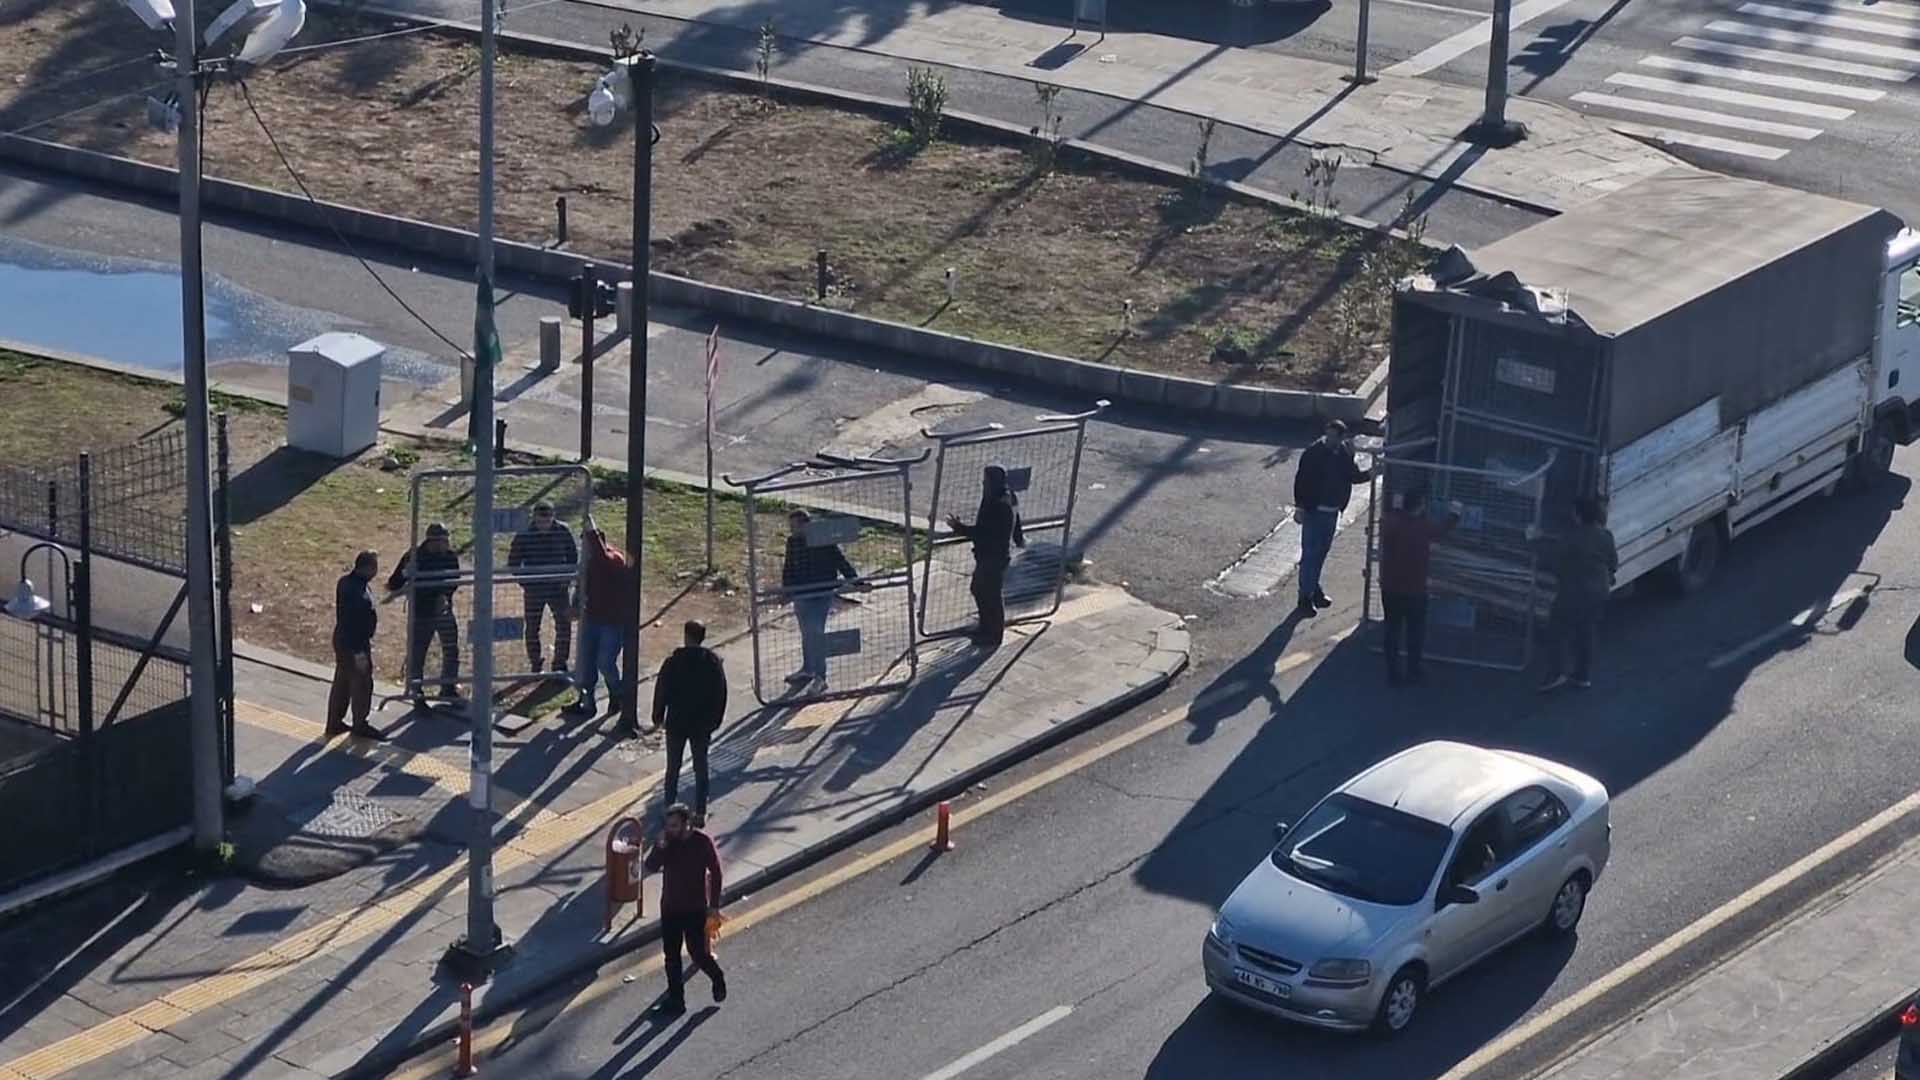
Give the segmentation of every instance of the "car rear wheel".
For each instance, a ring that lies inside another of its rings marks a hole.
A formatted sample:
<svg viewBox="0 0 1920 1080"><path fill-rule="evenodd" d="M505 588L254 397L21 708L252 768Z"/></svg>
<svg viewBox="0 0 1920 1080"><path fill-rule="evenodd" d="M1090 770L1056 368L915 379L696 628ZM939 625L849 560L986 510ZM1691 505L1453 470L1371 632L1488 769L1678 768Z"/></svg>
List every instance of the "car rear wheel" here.
<svg viewBox="0 0 1920 1080"><path fill-rule="evenodd" d="M1425 988L1424 978L1418 968L1411 966L1402 969L1393 976L1381 998L1373 1025L1373 1033L1385 1037L1396 1037L1411 1024L1422 1000Z"/></svg>
<svg viewBox="0 0 1920 1080"><path fill-rule="evenodd" d="M1558 937L1572 934L1577 928L1583 916L1589 887L1585 874L1577 873L1570 876L1561 886L1555 895L1543 927L1548 935Z"/></svg>

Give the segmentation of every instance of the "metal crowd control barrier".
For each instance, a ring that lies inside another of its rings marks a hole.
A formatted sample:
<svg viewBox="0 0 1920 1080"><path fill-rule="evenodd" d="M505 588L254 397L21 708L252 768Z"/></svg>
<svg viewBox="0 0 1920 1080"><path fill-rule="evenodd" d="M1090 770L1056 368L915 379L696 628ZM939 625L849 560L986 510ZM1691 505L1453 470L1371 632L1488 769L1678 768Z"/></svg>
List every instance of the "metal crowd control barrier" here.
<svg viewBox="0 0 1920 1080"><path fill-rule="evenodd" d="M1386 455L1376 458L1374 486L1368 512L1363 623L1378 622L1384 614L1379 575L1381 515L1415 492L1425 496L1427 513L1444 517L1450 503L1460 503L1460 524L1432 543L1424 657L1436 661L1507 670L1523 670L1532 663L1534 629L1542 617L1546 597L1538 584L1536 543L1527 538L1527 529L1540 524L1546 480L1559 454L1548 448L1544 462L1526 471L1475 469ZM1415 446L1387 447L1404 453Z"/></svg>
<svg viewBox="0 0 1920 1080"><path fill-rule="evenodd" d="M495 468L494 563L495 616L491 630L496 685L554 680L574 684L581 658L573 647L579 628L573 624L572 605L585 563L585 532L592 515L593 480L587 468L578 464ZM429 690L455 690L472 685L471 663L460 646L463 629L472 647L471 616L474 470L437 469L415 472L410 485L411 527L407 573L397 573L404 602L407 645L404 693L381 698L380 705L425 697ZM573 560L552 560L553 553L565 550L558 540L540 539L534 559L513 560L516 539L531 533L532 508L543 501L554 507L554 529L565 529L572 539ZM460 562L457 571L421 573L414 564L429 525L436 522L447 527L449 546ZM554 649L545 651L544 638L554 636ZM438 668L430 666L435 644L438 648Z"/></svg>
<svg viewBox="0 0 1920 1080"><path fill-rule="evenodd" d="M929 456L924 452L906 459L821 457L812 463L795 463L765 475L739 480L724 475L725 482L744 491L754 692L761 704L795 705L905 688L917 671L913 574L916 535L911 512L911 469Z"/></svg>
<svg viewBox="0 0 1920 1080"><path fill-rule="evenodd" d="M994 464L1006 469L1026 540L1025 548L1015 548L1003 589L1009 625L1048 618L1058 610L1063 593L1086 424L1111 404L1101 399L1087 412L1036 417L1038 427L1008 432L999 423L946 433L925 429L922 435L937 442L931 516L935 531L923 561L917 620L920 636L928 641L966 635L976 620L970 588L972 564L970 543L960 534L938 531L951 513L971 522L981 499L984 468Z"/></svg>

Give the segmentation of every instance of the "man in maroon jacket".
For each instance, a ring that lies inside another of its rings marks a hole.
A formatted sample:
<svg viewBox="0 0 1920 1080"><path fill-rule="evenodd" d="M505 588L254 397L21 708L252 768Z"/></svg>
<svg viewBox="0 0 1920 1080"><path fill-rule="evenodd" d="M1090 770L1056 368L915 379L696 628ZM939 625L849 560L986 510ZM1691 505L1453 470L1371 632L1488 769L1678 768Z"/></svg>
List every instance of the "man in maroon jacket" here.
<svg viewBox="0 0 1920 1080"><path fill-rule="evenodd" d="M685 1011L682 943L711 981L713 1000L721 1004L727 997L726 977L711 952L707 932L708 917L719 914L722 889L722 869L713 840L690 825L691 811L685 804L675 803L666 810L663 838L644 857L645 870L662 874L661 924L668 988L667 997L654 1008L662 1015L675 1015Z"/></svg>
<svg viewBox="0 0 1920 1080"><path fill-rule="evenodd" d="M1448 517L1440 522L1425 514L1426 496L1417 490L1404 493L1382 516L1380 527L1380 583L1385 621L1385 652L1390 686L1423 680L1422 659L1428 600L1428 580L1432 542L1451 531L1462 520L1459 503L1450 504ZM1399 662L1403 638L1407 661L1404 676Z"/></svg>

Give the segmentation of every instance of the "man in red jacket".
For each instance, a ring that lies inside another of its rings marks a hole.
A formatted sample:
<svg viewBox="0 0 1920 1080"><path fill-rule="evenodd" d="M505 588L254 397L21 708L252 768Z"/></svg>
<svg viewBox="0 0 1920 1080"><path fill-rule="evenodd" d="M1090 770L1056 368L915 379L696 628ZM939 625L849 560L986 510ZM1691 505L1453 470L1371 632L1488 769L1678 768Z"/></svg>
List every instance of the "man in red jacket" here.
<svg viewBox="0 0 1920 1080"><path fill-rule="evenodd" d="M707 932L709 917L719 915L723 880L720 861L711 838L690 825L691 811L685 804L675 803L666 810L663 838L644 857L645 870L662 874L661 905L661 928L668 988L667 996L655 1008L661 1015L676 1015L685 1011L682 945L686 946L694 961L711 979L713 1001L723 1003L728 995L725 975L711 952Z"/></svg>
<svg viewBox="0 0 1920 1080"><path fill-rule="evenodd" d="M635 601L632 568L624 552L610 544L604 532L590 523L586 533L587 555L583 584L574 606L583 615L580 646L582 666L579 676L579 697L562 711L572 716L597 716L595 697L598 681L604 675L609 696L617 703L625 687L625 678L619 667L626 626L631 625ZM614 728L616 736L630 739L639 733L622 723Z"/></svg>
<svg viewBox="0 0 1920 1080"><path fill-rule="evenodd" d="M1390 686L1423 680L1422 659L1428 600L1428 581L1432 543L1458 526L1463 512L1457 502L1450 505L1448 518L1438 522L1427 514L1425 495L1417 490L1406 492L1382 516L1380 526L1380 582L1385 621L1385 652ZM1399 663L1403 638L1407 662L1404 675Z"/></svg>

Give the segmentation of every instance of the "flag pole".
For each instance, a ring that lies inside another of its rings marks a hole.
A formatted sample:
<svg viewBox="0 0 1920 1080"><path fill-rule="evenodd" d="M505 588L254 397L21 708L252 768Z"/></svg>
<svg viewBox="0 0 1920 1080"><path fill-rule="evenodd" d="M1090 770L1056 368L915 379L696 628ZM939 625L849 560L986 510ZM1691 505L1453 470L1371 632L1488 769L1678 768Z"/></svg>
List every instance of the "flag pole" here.
<svg viewBox="0 0 1920 1080"><path fill-rule="evenodd" d="M705 528L706 571L710 576L715 572L715 508L713 440L715 404L714 400L718 375L718 326L716 325L707 338L707 364L705 430Z"/></svg>

